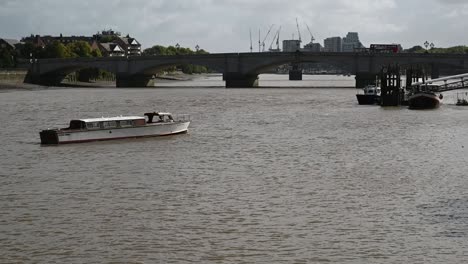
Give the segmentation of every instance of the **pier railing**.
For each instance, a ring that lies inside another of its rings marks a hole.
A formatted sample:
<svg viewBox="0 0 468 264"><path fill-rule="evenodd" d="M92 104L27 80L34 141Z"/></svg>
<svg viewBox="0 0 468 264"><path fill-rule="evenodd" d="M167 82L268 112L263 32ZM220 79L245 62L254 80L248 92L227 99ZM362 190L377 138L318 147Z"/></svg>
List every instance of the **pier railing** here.
<svg viewBox="0 0 468 264"><path fill-rule="evenodd" d="M411 85L414 87L437 87L434 92L442 92L460 89L464 89L468 88L468 74L461 74L459 75L450 76L429 80L424 81L426 82L418 82Z"/></svg>

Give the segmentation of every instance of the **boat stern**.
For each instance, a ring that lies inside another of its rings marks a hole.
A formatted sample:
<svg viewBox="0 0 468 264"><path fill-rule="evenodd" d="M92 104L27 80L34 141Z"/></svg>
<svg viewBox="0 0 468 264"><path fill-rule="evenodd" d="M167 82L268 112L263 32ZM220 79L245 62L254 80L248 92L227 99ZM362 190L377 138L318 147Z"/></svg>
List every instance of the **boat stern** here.
<svg viewBox="0 0 468 264"><path fill-rule="evenodd" d="M50 145L59 144L59 139L58 135L57 130L50 129L48 130L43 130L38 134L40 134L41 144Z"/></svg>

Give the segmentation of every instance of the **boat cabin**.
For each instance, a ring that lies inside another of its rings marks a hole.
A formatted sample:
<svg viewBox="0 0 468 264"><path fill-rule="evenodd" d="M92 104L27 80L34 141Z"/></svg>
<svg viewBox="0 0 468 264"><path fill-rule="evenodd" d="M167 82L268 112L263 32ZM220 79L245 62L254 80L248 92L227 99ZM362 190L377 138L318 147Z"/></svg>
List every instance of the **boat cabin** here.
<svg viewBox="0 0 468 264"><path fill-rule="evenodd" d="M375 95L380 96L381 92L381 88L374 85L369 85L363 88L365 96L366 95Z"/></svg>
<svg viewBox="0 0 468 264"><path fill-rule="evenodd" d="M147 113L143 114L147 117L147 123L149 124L153 123L170 122L174 122L174 120L171 114L170 113L158 112L153 112L151 113Z"/></svg>
<svg viewBox="0 0 468 264"><path fill-rule="evenodd" d="M440 86L435 84L417 84L412 86L413 93L422 92L438 92L440 88Z"/></svg>
<svg viewBox="0 0 468 264"><path fill-rule="evenodd" d="M69 127L63 130L96 130L105 129L126 128L144 126L146 125L146 121L144 117L132 116L124 117L101 118L83 119L71 120Z"/></svg>

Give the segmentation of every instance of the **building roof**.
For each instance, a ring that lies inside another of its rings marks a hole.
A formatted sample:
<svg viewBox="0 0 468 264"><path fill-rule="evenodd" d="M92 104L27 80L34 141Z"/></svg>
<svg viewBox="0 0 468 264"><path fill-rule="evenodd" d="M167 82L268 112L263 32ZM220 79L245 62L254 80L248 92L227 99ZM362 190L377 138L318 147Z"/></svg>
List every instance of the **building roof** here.
<svg viewBox="0 0 468 264"><path fill-rule="evenodd" d="M135 38L125 37L119 37L118 39L124 44L128 46L133 45L140 45L140 44Z"/></svg>
<svg viewBox="0 0 468 264"><path fill-rule="evenodd" d="M14 49L15 47L15 45L20 44L20 41L19 41L15 39L10 39L2 38L4 39L0 39L1 40L2 40Z"/></svg>
<svg viewBox="0 0 468 264"><path fill-rule="evenodd" d="M110 42L111 43L99 43L100 46L106 51L110 53L113 52L124 52L124 51L118 44Z"/></svg>

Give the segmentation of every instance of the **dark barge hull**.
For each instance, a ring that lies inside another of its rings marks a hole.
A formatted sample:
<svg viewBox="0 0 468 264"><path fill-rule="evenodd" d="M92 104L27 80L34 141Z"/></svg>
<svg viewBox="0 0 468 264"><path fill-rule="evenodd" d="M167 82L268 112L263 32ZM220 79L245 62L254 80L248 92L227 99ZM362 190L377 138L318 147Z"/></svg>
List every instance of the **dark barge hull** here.
<svg viewBox="0 0 468 264"><path fill-rule="evenodd" d="M439 107L440 105L440 100L435 94L421 93L420 94L416 94L411 96L408 101L409 109L419 110L426 109L434 109Z"/></svg>
<svg viewBox="0 0 468 264"><path fill-rule="evenodd" d="M359 105L370 105L379 104L380 100L380 97L375 95L368 95L362 94L358 94L356 95Z"/></svg>

